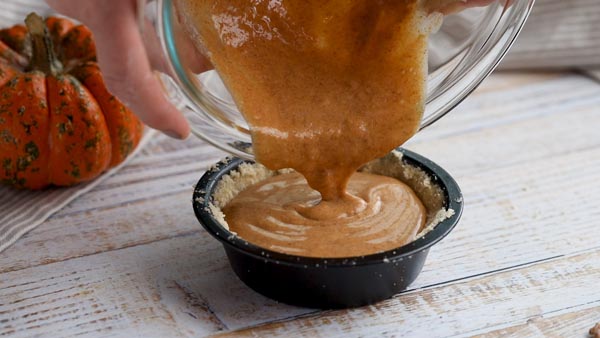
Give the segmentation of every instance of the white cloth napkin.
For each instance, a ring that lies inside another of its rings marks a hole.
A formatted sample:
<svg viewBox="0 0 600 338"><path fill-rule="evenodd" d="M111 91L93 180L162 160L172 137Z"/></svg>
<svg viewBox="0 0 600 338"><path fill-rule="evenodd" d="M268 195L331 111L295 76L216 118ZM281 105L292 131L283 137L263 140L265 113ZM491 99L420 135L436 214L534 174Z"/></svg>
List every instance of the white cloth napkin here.
<svg viewBox="0 0 600 338"><path fill-rule="evenodd" d="M86 183L66 188L52 188L39 191L33 191L19 190L4 186L0 186L0 253L14 243L22 236L42 223L56 212L78 197L94 188L105 179L117 171L122 167L144 147L155 133L153 130L147 130L135 151L130 155L126 161L106 172L94 180Z"/></svg>
<svg viewBox="0 0 600 338"><path fill-rule="evenodd" d="M39 191L31 191L17 190L4 186L0 186L0 252L6 249L26 233L42 223L52 215L73 200L92 189L128 162L127 161L108 171L93 181L67 188L55 188ZM45 16L52 13L42 0L0 0L0 27L6 27L22 22L26 15L33 11ZM155 132L150 130L145 133L136 150L129 158L130 160L147 143Z"/></svg>

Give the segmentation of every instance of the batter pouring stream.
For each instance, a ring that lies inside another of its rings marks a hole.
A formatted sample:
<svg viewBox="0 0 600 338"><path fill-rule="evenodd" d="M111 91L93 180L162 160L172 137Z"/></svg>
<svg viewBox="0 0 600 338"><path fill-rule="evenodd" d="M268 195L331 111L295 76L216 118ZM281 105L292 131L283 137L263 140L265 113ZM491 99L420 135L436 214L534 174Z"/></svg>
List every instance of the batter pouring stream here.
<svg viewBox="0 0 600 338"><path fill-rule="evenodd" d="M179 0L178 4L182 19L203 51L209 56L251 128L254 152L258 161L271 169L292 168L303 175L314 192L306 186L302 177L296 174L282 175L242 193L224 209L230 228L248 241L274 250L310 256L335 257L371 253L397 247L412 240L425 221L424 208L409 187L394 179L372 175L354 174L360 166L387 153L410 138L417 130L424 110L427 51L427 39L432 21L418 0ZM341 250L342 242L352 244Z"/></svg>

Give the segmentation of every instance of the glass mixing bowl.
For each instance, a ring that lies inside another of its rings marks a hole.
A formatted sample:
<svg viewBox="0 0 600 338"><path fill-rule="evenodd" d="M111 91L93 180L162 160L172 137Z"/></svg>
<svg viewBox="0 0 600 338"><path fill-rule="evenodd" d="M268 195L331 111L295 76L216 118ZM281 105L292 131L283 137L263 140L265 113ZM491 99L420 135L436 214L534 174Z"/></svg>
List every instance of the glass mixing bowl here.
<svg viewBox="0 0 600 338"><path fill-rule="evenodd" d="M438 31L430 36L429 49L426 107L420 129L427 127L449 112L472 92L495 68L509 49L524 24L533 4L534 0L500 0L484 7L475 7L447 16ZM145 4L145 11L141 11L155 28L153 32L144 31L144 34L156 34L165 55L169 76L161 76L167 95L184 113L191 125L192 133L219 148L236 156L247 159L253 159L249 129L247 124L215 70L198 73L193 72L194 67L182 53L186 48L181 41L186 41L176 23L173 0L156 0Z"/></svg>

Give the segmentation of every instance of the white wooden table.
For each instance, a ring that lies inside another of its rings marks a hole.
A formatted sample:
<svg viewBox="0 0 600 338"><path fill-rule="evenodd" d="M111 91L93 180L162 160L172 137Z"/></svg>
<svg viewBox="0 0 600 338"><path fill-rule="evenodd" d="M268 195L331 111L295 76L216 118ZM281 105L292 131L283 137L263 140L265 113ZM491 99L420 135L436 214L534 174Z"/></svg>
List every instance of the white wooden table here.
<svg viewBox="0 0 600 338"><path fill-rule="evenodd" d="M421 275L408 291L375 305L351 310L321 311L278 304L248 289L229 268L222 246L199 227L191 208L192 187L206 168L225 154L193 138L183 143L160 136L124 169L52 217L0 255L0 336L21 337L58 337L79 335L89 337L132 337L267 336L344 337L369 336L438 337L470 336L559 337L587 337L587 330L600 320L600 83L578 73L548 74L496 74L454 112L410 141L407 147L433 159L454 175L464 192L466 207L462 221L454 232L433 248Z"/></svg>

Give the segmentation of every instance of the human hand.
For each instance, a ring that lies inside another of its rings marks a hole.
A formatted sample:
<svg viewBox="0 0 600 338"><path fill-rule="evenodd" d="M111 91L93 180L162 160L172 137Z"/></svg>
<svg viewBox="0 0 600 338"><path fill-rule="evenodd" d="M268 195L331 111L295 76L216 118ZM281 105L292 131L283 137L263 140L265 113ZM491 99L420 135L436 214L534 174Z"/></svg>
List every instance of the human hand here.
<svg viewBox="0 0 600 338"><path fill-rule="evenodd" d="M174 138L184 138L188 136L190 129L187 121L182 114L168 100L163 93L162 86L154 74L153 69L165 70L164 61L157 41L145 41L139 30L136 12L136 0L113 0L107 1L85 0L45 0L49 5L57 11L81 21L93 32L97 47L97 57L109 90L118 97L139 116L142 121L151 127L157 129Z"/></svg>

